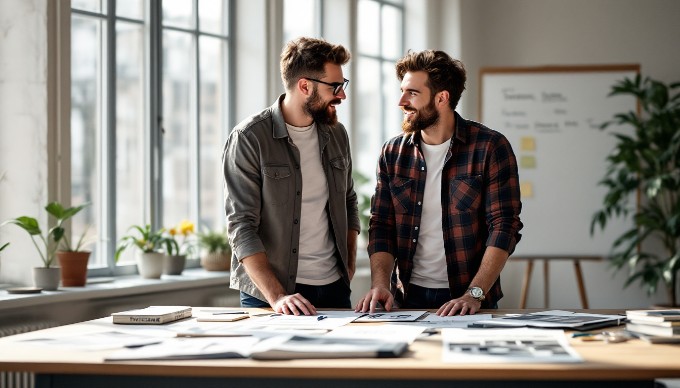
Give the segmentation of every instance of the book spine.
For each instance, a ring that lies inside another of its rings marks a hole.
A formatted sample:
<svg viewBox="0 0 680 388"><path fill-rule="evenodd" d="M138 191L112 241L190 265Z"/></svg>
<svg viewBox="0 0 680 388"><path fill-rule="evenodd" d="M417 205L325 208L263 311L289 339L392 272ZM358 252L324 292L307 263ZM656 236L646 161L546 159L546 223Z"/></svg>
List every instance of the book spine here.
<svg viewBox="0 0 680 388"><path fill-rule="evenodd" d="M191 310L187 310L174 313L160 316L138 315L113 315L113 323L126 324L161 324L171 322L192 316Z"/></svg>

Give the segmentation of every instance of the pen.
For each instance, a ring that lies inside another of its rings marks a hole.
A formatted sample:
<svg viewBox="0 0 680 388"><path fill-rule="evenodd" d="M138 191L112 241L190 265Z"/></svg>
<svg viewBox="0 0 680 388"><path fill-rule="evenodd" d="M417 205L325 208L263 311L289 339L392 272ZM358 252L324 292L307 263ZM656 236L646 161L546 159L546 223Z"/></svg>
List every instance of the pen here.
<svg viewBox="0 0 680 388"><path fill-rule="evenodd" d="M326 318L327 318L327 316L321 315L320 314L317 318L317 321L320 321Z"/></svg>
<svg viewBox="0 0 680 388"><path fill-rule="evenodd" d="M216 315L233 314L247 314L247 312L243 311L230 311L228 312L217 312L212 314L212 315Z"/></svg>

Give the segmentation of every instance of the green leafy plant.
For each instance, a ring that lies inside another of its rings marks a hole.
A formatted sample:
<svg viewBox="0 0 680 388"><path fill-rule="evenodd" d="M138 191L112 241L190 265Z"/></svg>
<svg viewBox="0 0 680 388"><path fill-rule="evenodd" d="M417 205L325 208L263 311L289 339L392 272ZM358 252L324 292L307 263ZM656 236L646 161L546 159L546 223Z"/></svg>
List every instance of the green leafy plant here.
<svg viewBox="0 0 680 388"><path fill-rule="evenodd" d="M175 252L179 250L178 243L172 238L165 235L165 229L163 228L153 231L150 224L146 224L144 227L136 225L131 226L128 230L130 233L120 239L114 256L116 263L123 251L132 246L136 247L145 253L156 252L160 251L164 249L166 253L171 252Z"/></svg>
<svg viewBox="0 0 680 388"><path fill-rule="evenodd" d="M373 189L368 187L369 179L364 175L356 170L353 170L353 178L355 189L357 196L359 217L361 228L361 233L367 242L368 238L368 232L370 215L371 195L368 190Z"/></svg>
<svg viewBox="0 0 680 388"><path fill-rule="evenodd" d="M629 274L625 287L638 280L650 295L656 292L660 280L665 286L669 301L674 306L679 305L676 293L678 276L680 269L680 95L678 91L680 83L666 84L647 77L643 78L638 75L635 79L626 79L613 86L611 95L632 95L638 99L642 113L630 111L615 115L614 119L602 125L602 130L613 124L631 126L635 129L632 135L616 133L617 143L611 154L607 157L608 169L604 179L599 183L608 189L603 201L603 208L594 214L591 224L591 235L598 225L603 230L609 220L630 215L635 226L621 235L613 243L611 260L617 271L628 266ZM660 242L663 252L657 253L648 250L651 239ZM640 193L639 205L630 202L635 193Z"/></svg>
<svg viewBox="0 0 680 388"><path fill-rule="evenodd" d="M206 228L201 232L196 234L198 241L200 247L205 249L209 253L231 253L231 248L228 239L226 231L216 231Z"/></svg>
<svg viewBox="0 0 680 388"><path fill-rule="evenodd" d="M87 206L89 206L89 203L78 206L67 208L57 202L51 202L45 208L48 214L56 219L55 225L44 234L36 218L25 216L21 216L4 222L1 226L13 224L23 229L29 234L34 245L39 253L44 266L48 268L53 264L56 252L62 244L66 251L77 251L81 249L85 232L80 238L75 246L71 245L65 231L63 224ZM37 242L41 242L42 248Z"/></svg>

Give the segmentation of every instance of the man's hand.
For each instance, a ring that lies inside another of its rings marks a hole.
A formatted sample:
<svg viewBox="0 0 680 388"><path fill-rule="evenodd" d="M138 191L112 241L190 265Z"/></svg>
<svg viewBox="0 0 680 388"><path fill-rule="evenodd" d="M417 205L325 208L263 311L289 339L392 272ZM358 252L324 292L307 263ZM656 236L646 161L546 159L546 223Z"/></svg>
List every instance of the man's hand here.
<svg viewBox="0 0 680 388"><path fill-rule="evenodd" d="M459 315L474 315L481 307L481 301L477 300L467 293L459 298L450 300L444 304L437 310L436 314L440 316L450 316L458 314Z"/></svg>
<svg viewBox="0 0 680 388"><path fill-rule="evenodd" d="M277 313L292 315L316 315L316 309L308 300L298 293L291 295L282 295L276 299L274 304L272 304L273 310Z"/></svg>
<svg viewBox="0 0 680 388"><path fill-rule="evenodd" d="M371 289L357 304L355 308L355 312L368 312L372 314L375 313L375 310L378 303L382 304L386 311L391 311L394 302L394 298L389 289L382 287L377 287Z"/></svg>

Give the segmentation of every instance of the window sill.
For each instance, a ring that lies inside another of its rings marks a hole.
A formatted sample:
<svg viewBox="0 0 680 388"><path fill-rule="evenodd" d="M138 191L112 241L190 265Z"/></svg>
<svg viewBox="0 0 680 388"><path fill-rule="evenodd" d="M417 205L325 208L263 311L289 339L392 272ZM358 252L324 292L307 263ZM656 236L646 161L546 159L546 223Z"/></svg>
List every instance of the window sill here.
<svg viewBox="0 0 680 388"><path fill-rule="evenodd" d="M45 291L35 294L10 294L5 290L0 290L0 311L19 308L26 308L57 303L72 302L92 299L134 296L157 292L173 291L223 285L229 286L229 272L216 272L206 271L200 268L185 269L182 275L163 275L161 279L143 279L138 275L122 276L107 278L103 281L98 278L89 279L85 287L61 287L55 291Z"/></svg>

